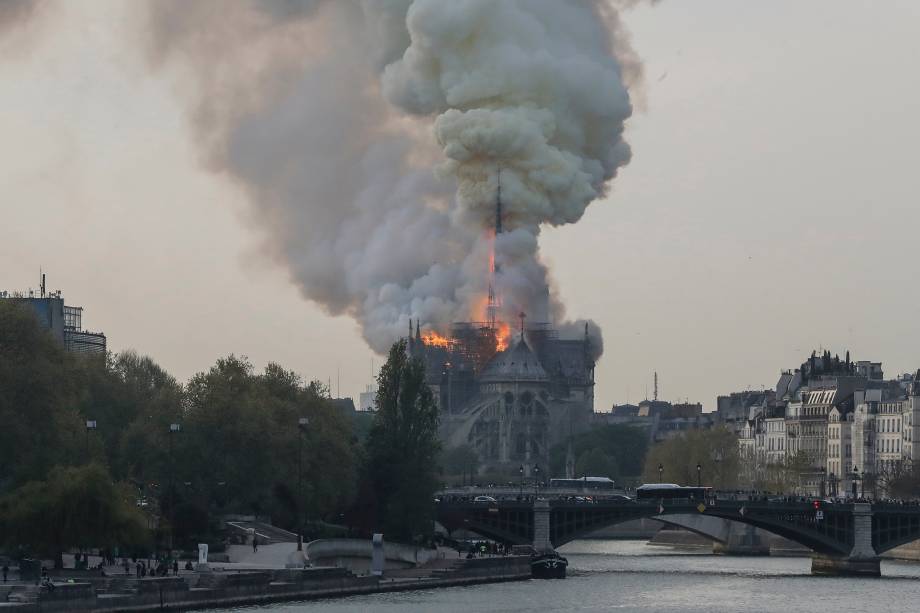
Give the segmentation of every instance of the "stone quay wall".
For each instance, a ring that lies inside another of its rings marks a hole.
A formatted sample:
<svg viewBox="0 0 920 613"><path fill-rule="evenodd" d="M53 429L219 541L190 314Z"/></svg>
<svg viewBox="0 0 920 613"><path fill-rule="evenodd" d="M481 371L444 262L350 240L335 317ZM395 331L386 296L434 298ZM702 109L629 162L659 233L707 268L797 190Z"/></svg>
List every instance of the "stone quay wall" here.
<svg viewBox="0 0 920 613"><path fill-rule="evenodd" d="M43 590L35 592L36 600L30 602L4 603L3 609L17 613L55 613L67 611L102 613L133 611L190 610L336 597L352 595L414 590L530 579L529 556L465 559L456 569L432 570L431 575L412 578L393 578L355 575L346 569L329 567L321 568L248 571L202 574L199 578L198 587L191 587L183 577L152 578L138 581L134 593L97 593L91 583L58 584L53 593Z"/></svg>

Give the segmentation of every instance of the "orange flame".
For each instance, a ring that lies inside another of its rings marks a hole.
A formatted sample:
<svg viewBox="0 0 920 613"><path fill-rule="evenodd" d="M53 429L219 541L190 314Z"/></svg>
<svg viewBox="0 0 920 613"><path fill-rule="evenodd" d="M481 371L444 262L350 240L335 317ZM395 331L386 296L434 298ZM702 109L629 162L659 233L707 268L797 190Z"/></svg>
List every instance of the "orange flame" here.
<svg viewBox="0 0 920 613"><path fill-rule="evenodd" d="M503 322L496 322L496 326L497 328L495 332L496 338L496 351L501 352L508 348L511 336L510 325Z"/></svg>
<svg viewBox="0 0 920 613"><path fill-rule="evenodd" d="M434 331L427 331L422 334L422 340L425 345L445 348L449 348L451 344L451 340L447 337L442 336Z"/></svg>

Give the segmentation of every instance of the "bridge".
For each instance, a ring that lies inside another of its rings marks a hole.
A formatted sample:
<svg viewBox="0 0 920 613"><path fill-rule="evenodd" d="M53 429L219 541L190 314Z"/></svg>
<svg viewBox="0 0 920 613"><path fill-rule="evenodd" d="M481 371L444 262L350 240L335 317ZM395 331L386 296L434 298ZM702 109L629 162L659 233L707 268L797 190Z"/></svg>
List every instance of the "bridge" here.
<svg viewBox="0 0 920 613"><path fill-rule="evenodd" d="M757 527L803 545L813 551L812 574L880 576L879 553L920 538L920 506L885 504L821 502L818 510L809 502L796 502L714 499L703 502L685 499L679 500L642 501L613 498L599 498L589 501L577 500L570 496L558 497L543 496L532 499L505 498L492 502L474 502L470 497L443 496L437 504L437 520L450 531L463 528L497 541L515 544L532 544L539 549L552 549L605 527L627 521L644 518L667 520L668 515L696 515L733 521Z"/></svg>

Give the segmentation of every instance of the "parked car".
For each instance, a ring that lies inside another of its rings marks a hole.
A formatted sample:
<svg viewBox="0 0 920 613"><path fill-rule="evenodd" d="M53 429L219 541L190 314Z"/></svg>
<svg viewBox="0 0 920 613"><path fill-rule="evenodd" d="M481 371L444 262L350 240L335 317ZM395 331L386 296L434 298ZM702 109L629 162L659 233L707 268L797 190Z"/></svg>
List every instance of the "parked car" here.
<svg viewBox="0 0 920 613"><path fill-rule="evenodd" d="M479 495L474 498L474 503L494 503L498 501L490 496L483 495Z"/></svg>

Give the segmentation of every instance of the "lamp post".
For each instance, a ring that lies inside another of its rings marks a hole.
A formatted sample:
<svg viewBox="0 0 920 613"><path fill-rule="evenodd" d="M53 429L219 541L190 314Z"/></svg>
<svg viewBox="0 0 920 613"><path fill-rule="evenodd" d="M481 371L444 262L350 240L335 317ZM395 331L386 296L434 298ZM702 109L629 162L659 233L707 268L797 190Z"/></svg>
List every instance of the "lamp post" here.
<svg viewBox="0 0 920 613"><path fill-rule="evenodd" d="M181 431L181 425L178 423L171 423L169 427L169 453L170 475L170 516L169 547L171 557L174 544L175 522L175 494L174 481L175 471L173 455L173 435Z"/></svg>
<svg viewBox="0 0 920 613"><path fill-rule="evenodd" d="M663 480L663 464L659 463L657 469L658 469L659 477L659 482L660 484Z"/></svg>
<svg viewBox="0 0 920 613"><path fill-rule="evenodd" d="M819 486L819 497L823 499L826 495L826 469L823 467L819 467L819 477L820 481Z"/></svg>
<svg viewBox="0 0 920 613"><path fill-rule="evenodd" d="M858 488L857 483L859 480L859 475L858 466L854 465L853 470L852 494L854 501L857 499Z"/></svg>
<svg viewBox="0 0 920 613"><path fill-rule="evenodd" d="M87 465L90 461L89 438L91 430L97 430L97 420L85 420L86 434L86 443L85 447L86 451L86 459Z"/></svg>
<svg viewBox="0 0 920 613"><path fill-rule="evenodd" d="M298 542L297 550L302 552L304 531L303 478L302 452L304 435L309 424L308 417L300 417L298 420L298 500L297 504Z"/></svg>
<svg viewBox="0 0 920 613"><path fill-rule="evenodd" d="M535 496L538 495L539 485L539 481L540 469L539 465L535 465L533 470L534 478Z"/></svg>
<svg viewBox="0 0 920 613"><path fill-rule="evenodd" d="M701 487L701 468L702 468L700 463L699 462L696 466L698 478L697 480L697 484L698 488Z"/></svg>
<svg viewBox="0 0 920 613"><path fill-rule="evenodd" d="M523 495L523 491L524 475L525 470L523 464L521 464L519 468L520 482L520 493L519 495L522 499Z"/></svg>
<svg viewBox="0 0 920 613"><path fill-rule="evenodd" d="M829 475L829 492L830 496L835 497L837 496L837 482L836 477L833 471Z"/></svg>

